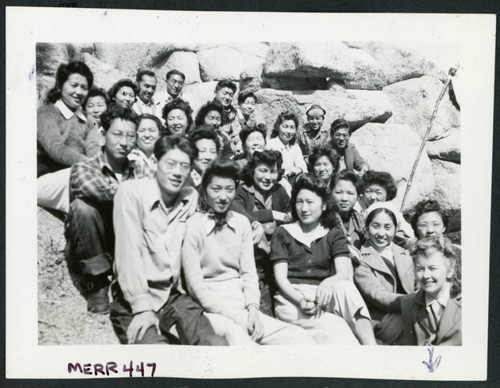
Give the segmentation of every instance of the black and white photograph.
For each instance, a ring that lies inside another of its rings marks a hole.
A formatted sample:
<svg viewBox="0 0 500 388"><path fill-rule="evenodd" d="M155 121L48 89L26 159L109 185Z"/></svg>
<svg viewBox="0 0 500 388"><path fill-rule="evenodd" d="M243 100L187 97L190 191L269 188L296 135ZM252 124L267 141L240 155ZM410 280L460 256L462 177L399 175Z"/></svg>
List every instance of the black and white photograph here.
<svg viewBox="0 0 500 388"><path fill-rule="evenodd" d="M217 13L118 10L10 8L7 14L7 377L70 378L145 376L209 378L304 376L439 380L485 379L486 373L487 320L495 18L490 15L428 15ZM29 376L12 361L21 357L38 363ZM133 17L148 25L154 34L126 27ZM23 93L31 100L21 109L12 102ZM28 290L20 288L18 271L24 271ZM15 24L19 17L34 21L29 28ZM48 20L61 16L59 24L41 23L40 13ZM310 31L302 34L295 27L298 21ZM355 21L364 27L349 28Z"/></svg>

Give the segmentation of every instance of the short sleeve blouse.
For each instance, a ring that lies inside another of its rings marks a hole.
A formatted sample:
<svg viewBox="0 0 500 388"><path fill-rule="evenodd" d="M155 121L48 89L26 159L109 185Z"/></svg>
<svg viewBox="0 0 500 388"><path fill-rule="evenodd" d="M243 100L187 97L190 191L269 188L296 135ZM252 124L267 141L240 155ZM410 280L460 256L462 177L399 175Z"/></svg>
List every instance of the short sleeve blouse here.
<svg viewBox="0 0 500 388"><path fill-rule="evenodd" d="M288 262L288 278L291 283L299 284L303 283L310 284L318 284L326 278L335 274L334 258L341 256L345 256L349 257L349 250L347 246L346 240L341 231L337 227L333 228L325 235L312 242L310 247L301 242L296 240L282 225L277 230L273 236L271 243L271 250L270 259L273 263L284 261Z"/></svg>

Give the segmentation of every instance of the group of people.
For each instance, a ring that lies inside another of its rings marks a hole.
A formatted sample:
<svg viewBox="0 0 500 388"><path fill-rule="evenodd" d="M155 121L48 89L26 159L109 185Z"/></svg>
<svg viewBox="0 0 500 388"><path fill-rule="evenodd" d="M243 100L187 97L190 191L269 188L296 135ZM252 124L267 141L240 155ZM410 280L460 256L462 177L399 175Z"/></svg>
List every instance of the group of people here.
<svg viewBox="0 0 500 388"><path fill-rule="evenodd" d="M38 109L38 204L65 214L66 262L87 302L88 312L108 314L120 343L166 343L204 345L305 344L355 344L461 345L461 251L444 236L449 220L437 201L425 200L419 203L409 224L390 201L396 197L397 187L390 173L371 170L350 140L351 125L340 117L328 127L323 124L326 112L319 104L307 109L307 123L301 128L297 114L288 110L279 114L272 129L256 118L257 95L250 91L239 91L237 107L232 105L238 87L230 81L218 81L213 97L194 114L189 102L181 98L186 75L175 69L166 74L167 94L156 99L157 76L150 70L139 70L135 81L123 78L107 92L93 85L93 72L82 61L60 65L56 75L56 84L47 97L47 104Z"/></svg>

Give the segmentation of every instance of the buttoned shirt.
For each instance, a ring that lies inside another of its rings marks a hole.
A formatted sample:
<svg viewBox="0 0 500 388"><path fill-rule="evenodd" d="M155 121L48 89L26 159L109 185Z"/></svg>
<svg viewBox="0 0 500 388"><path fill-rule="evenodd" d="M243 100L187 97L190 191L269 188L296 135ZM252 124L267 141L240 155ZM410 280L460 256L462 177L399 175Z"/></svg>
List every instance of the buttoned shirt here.
<svg viewBox="0 0 500 388"><path fill-rule="evenodd" d="M167 207L161 198L161 190L155 177L124 182L116 192L113 219L115 234L115 252L114 271L118 283L125 299L130 305L134 314L148 310L157 311L168 301L172 287L176 287L183 292L179 282L180 274L180 260L181 248L186 228L186 221L196 210L198 196L197 191L190 187L183 187L171 207Z"/></svg>
<svg viewBox="0 0 500 388"><path fill-rule="evenodd" d="M280 226L274 234L271 243L271 252L270 259L272 263L281 262L287 262L288 266L288 278L291 283L300 284L304 283L317 285L326 278L335 274L335 258L342 256L349 257L349 250L347 246L346 240L341 231L337 228L328 229L321 226L318 226L312 235L308 236L302 232L299 222Z"/></svg>
<svg viewBox="0 0 500 388"><path fill-rule="evenodd" d="M162 108L160 102L155 101L153 98L150 100L149 104L144 103L140 98L137 98L135 103L133 104L132 108L139 116L143 114L150 114L156 116L161 119L162 117Z"/></svg>
<svg viewBox="0 0 500 388"><path fill-rule="evenodd" d="M322 145L329 145L331 142L331 137L330 132L328 128L320 128L316 134L313 130L307 123L304 127L299 129L297 133L297 140L301 148L304 157L307 157L312 151L315 146Z"/></svg>
<svg viewBox="0 0 500 388"><path fill-rule="evenodd" d="M300 168L303 172L307 172L307 166L302 153L300 147L296 141L293 145L289 143L285 145L278 137L274 137L276 138L272 138L267 142L266 149L275 150L281 152L283 160L282 168L286 170L291 171L293 167Z"/></svg>
<svg viewBox="0 0 500 388"><path fill-rule="evenodd" d="M129 179L133 177L133 170L127 159L123 174L120 176L116 174L106 160L104 152L101 152L93 157L73 165L70 174L70 202L77 198L84 199L102 206L112 206L113 197L121 181Z"/></svg>

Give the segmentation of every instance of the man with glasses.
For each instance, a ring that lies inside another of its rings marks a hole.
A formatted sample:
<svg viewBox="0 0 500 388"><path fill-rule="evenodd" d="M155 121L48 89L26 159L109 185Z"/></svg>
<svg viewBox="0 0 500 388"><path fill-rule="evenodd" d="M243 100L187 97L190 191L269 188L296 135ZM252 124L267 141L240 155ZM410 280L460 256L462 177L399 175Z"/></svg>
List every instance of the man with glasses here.
<svg viewBox="0 0 500 388"><path fill-rule="evenodd" d="M339 157L339 171L346 169L362 175L370 169L369 166L360 155L354 144L349 143L351 131L349 123L343 119L336 119L331 125L330 133L331 135L333 149L335 150Z"/></svg>
<svg viewBox="0 0 500 388"><path fill-rule="evenodd" d="M129 181L120 186L116 194L113 218L116 237L116 244L114 270L116 281L113 285L113 300L110 317L116 334L122 344L160 344L177 343L195 345L224 345L228 343L216 336L208 320L203 314L203 309L186 294L181 285L180 272L180 254L186 228L186 221L196 210L199 195L194 188L184 185L189 175L193 161L197 155L197 151L186 138L179 136L166 136L156 142L154 152L158 162L157 177ZM179 339L173 337L170 330L174 325Z"/></svg>
<svg viewBox="0 0 500 388"><path fill-rule="evenodd" d="M167 90L167 95L164 104L176 99L180 98L185 81L185 74L175 69L168 72L166 76Z"/></svg>
<svg viewBox="0 0 500 388"><path fill-rule="evenodd" d="M136 138L136 129L138 125L138 117L133 111L114 104L101 115L101 123L104 130L105 143L100 153L93 157L73 165L70 174L70 208L65 226L65 235L67 240L66 251L66 256L69 268L73 276L77 279L83 295L87 301L87 307L89 312L104 314L109 312L109 281L108 277L111 273L113 259L114 241L112 218L113 200L116 191L121 182L133 177L132 169L127 157L135 144Z"/></svg>

